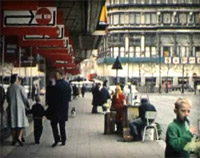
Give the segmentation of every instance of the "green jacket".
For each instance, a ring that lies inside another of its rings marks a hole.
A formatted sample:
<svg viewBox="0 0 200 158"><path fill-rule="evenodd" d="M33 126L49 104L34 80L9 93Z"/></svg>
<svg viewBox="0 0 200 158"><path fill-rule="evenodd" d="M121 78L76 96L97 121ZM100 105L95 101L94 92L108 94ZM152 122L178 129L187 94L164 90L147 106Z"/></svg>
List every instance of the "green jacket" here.
<svg viewBox="0 0 200 158"><path fill-rule="evenodd" d="M166 135L166 143L165 158L188 158L190 157L190 153L184 150L184 146L189 142L190 142L193 136L191 132L189 131L189 127L187 123L184 121L180 121L176 119L174 119L174 120L168 127Z"/></svg>

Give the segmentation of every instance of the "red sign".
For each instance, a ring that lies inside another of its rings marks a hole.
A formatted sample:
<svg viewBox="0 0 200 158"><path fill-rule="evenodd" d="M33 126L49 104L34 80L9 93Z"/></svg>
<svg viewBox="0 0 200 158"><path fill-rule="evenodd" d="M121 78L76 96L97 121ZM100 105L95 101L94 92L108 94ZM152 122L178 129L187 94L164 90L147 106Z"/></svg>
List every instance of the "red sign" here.
<svg viewBox="0 0 200 158"><path fill-rule="evenodd" d="M52 18L51 12L46 8L39 8L41 9L37 10L36 15L35 17L37 22L38 22L39 25L48 25L50 22Z"/></svg>

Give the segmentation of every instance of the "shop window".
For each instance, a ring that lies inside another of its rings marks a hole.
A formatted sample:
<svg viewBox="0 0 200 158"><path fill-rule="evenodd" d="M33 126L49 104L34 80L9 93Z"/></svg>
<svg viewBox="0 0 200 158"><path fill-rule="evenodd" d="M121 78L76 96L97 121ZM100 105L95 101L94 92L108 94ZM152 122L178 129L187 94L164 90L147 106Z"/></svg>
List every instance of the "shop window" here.
<svg viewBox="0 0 200 158"><path fill-rule="evenodd" d="M152 85L152 86L156 84L156 77L146 77L145 80L145 85L149 86Z"/></svg>

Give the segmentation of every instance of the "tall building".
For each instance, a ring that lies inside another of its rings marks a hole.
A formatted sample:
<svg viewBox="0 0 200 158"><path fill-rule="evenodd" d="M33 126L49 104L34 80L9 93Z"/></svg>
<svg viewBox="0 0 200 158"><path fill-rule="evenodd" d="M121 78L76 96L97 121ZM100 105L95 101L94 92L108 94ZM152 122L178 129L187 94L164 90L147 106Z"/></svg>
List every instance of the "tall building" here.
<svg viewBox="0 0 200 158"><path fill-rule="evenodd" d="M99 52L98 61L98 75L103 78L107 77L111 85L115 82L116 72L110 68L118 55L124 69L117 71L121 82L125 82L129 81L140 86L145 86L150 85L159 88L167 81L170 86L176 87L185 86L194 87L194 74L196 74L196 79L200 78L200 0L107 0L106 3L107 8L108 24L107 30L108 32L102 39L98 52Z"/></svg>

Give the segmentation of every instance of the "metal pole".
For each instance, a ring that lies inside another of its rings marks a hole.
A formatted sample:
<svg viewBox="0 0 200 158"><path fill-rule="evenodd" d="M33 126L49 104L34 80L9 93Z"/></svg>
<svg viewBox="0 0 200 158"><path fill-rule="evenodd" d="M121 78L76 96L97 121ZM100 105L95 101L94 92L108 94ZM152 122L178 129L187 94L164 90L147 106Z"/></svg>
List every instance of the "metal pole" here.
<svg viewBox="0 0 200 158"><path fill-rule="evenodd" d="M118 69L116 69L116 85L118 82Z"/></svg>
<svg viewBox="0 0 200 158"><path fill-rule="evenodd" d="M185 65L184 63L182 66L182 93L184 93L184 71L185 67L184 69Z"/></svg>

